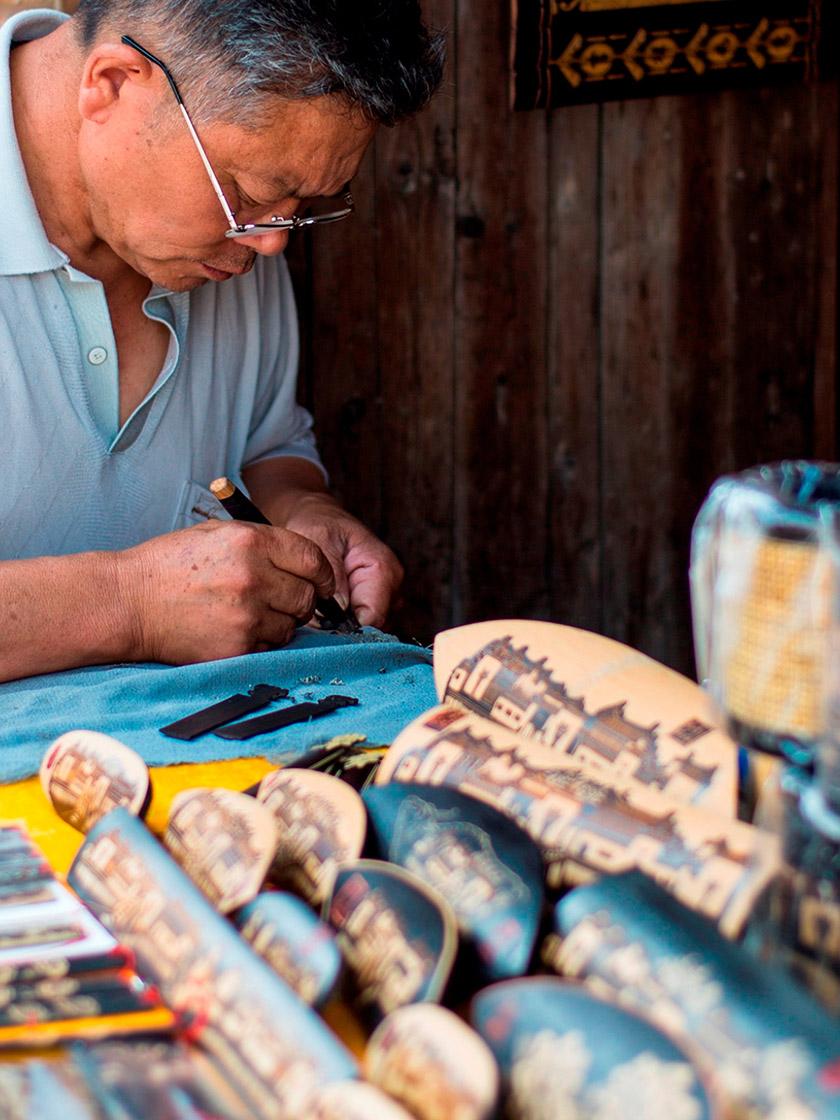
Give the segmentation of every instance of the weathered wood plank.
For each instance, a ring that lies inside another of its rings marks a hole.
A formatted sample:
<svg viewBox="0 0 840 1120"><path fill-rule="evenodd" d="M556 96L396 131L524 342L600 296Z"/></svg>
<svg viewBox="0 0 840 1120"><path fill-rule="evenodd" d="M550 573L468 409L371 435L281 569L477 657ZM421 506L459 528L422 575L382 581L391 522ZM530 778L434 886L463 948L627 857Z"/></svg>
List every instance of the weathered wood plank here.
<svg viewBox="0 0 840 1120"><path fill-rule="evenodd" d="M602 423L603 435L604 631L664 659L673 654L670 639L678 620L685 622L674 599L672 524L672 472L675 466L669 419L674 349L674 276L679 250L676 205L679 192L681 99L665 98L604 106L603 175Z"/></svg>
<svg viewBox="0 0 840 1120"><path fill-rule="evenodd" d="M348 507L375 529L381 521L381 404L379 388L376 313L377 295L375 265L375 149L370 149L353 184L356 214L344 222L302 233L312 286L312 312L306 323L308 360L303 395L313 409L321 451L333 485Z"/></svg>
<svg viewBox="0 0 840 1120"><path fill-rule="evenodd" d="M666 100L605 108L604 299L605 597L606 631L684 670L691 670L690 627L686 581L688 545L693 518L711 482L719 474L761 461L815 454L814 392L817 374L818 226L821 171L813 90L792 86L781 89Z"/></svg>
<svg viewBox="0 0 840 1120"><path fill-rule="evenodd" d="M734 335L735 411L738 429L733 452L737 465L790 457L813 457L815 450L815 419L814 400L819 263L826 250L821 227L825 215L819 214L820 160L817 117L819 113L813 87L793 86L782 91L763 90L731 102L725 151L733 182L729 204L736 280L737 329Z"/></svg>
<svg viewBox="0 0 840 1120"><path fill-rule="evenodd" d="M686 574L691 525L711 482L721 473L784 455L836 456L837 84L652 101L540 114L512 114L505 108L504 20L491 10L480 21L461 19L450 42L451 64L444 91L420 121L381 136L365 169L368 208L339 250L312 242L312 284L311 368L321 439L333 476L350 505L396 545L407 567L406 606L398 616L401 630L424 639L451 622L508 614L555 617L612 634L688 671L692 662ZM438 0L432 19L456 27L454 0Z"/></svg>
<svg viewBox="0 0 840 1120"><path fill-rule="evenodd" d="M541 114L514 114L507 108L509 20L505 5L483 5L479 17L470 5L459 4L456 79L458 192L456 302L457 375L455 441L455 502L456 580L452 604L456 621L498 616L544 617L550 610L546 570L549 538L547 527L546 367L547 235L547 121Z"/></svg>
<svg viewBox="0 0 840 1120"><path fill-rule="evenodd" d="M377 143L377 218L376 241L378 348L382 402L381 454L383 501L380 531L400 556L406 569L403 603L392 619L397 632L428 642L451 622L453 547L454 307L454 231L455 227L454 102L451 91L453 41L442 94L416 120L380 134ZM425 6L426 17L435 28L455 26L453 0L438 0Z"/></svg>
<svg viewBox="0 0 840 1120"><path fill-rule="evenodd" d="M597 631L602 628L600 500L601 481L600 406L600 236L600 110L589 106L558 111L550 116L548 347L550 364L547 419L549 467L548 521L551 547L550 568L551 618Z"/></svg>
<svg viewBox="0 0 840 1120"><path fill-rule="evenodd" d="M816 343L816 365L814 387L814 455L828 461L836 461L840 456L838 425L838 377L840 373L838 326L840 319L840 296L838 292L838 257L840 253L840 144L840 92L837 82L819 84L811 91L814 104L810 142L818 158L818 180L814 203L817 216L816 235L811 237L811 253L816 255L815 265L817 302ZM838 247L832 253L831 246Z"/></svg>

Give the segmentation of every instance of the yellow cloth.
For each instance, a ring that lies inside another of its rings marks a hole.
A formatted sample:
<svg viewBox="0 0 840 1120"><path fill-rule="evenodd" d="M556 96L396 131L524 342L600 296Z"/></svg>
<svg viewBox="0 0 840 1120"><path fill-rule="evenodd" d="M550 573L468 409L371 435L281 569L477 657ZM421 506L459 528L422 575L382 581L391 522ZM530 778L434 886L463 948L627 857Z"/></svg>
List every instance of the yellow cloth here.
<svg viewBox="0 0 840 1120"><path fill-rule="evenodd" d="M25 824L31 837L57 873L65 875L84 837L58 817L44 793L38 778L34 777L0 787L0 817L4 822L19 821ZM151 768L152 798L146 821L152 831L159 835L164 831L171 802L175 795L185 789L200 787L219 787L240 790L249 788L275 767L264 758L245 758L232 760Z"/></svg>

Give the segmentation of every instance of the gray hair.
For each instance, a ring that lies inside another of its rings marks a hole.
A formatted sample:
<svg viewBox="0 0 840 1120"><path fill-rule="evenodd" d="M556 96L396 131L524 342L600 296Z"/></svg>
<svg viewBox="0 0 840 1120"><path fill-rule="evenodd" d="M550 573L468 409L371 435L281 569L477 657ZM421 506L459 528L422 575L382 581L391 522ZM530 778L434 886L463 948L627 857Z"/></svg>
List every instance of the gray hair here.
<svg viewBox="0 0 840 1120"><path fill-rule="evenodd" d="M175 77L195 117L223 118L247 125L271 95L297 100L335 94L374 123L393 124L418 112L428 101L441 81L444 50L442 36L424 27L418 0L94 0L81 0L75 16L82 47L91 48L101 33L128 34L163 59Z"/></svg>

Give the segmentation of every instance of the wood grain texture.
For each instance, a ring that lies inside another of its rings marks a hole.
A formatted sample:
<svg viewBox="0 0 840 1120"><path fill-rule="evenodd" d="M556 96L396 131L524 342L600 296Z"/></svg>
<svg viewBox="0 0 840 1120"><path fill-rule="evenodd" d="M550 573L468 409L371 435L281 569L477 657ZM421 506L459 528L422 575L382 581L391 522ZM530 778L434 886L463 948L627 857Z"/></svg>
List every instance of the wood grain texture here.
<svg viewBox="0 0 840 1120"><path fill-rule="evenodd" d="M401 633L424 639L449 624L454 570L453 481L455 350L454 308L456 184L454 147L456 106L453 90L453 63L450 56L441 93L416 120L382 134L377 147L377 212L376 249L379 361L382 404L382 531L407 569L407 593L393 623ZM425 9L432 26L452 26L455 12L453 0L436 0Z"/></svg>
<svg viewBox="0 0 840 1120"><path fill-rule="evenodd" d="M547 406L549 483L548 496L550 616L559 621L598 631L604 627L601 582L601 469L600 206L601 111L596 107L585 106L554 114L550 117L548 302L547 307L549 377Z"/></svg>
<svg viewBox="0 0 840 1120"><path fill-rule="evenodd" d="M672 281L679 257L679 234L675 201L679 194L680 104L676 98L608 105L604 109L602 300L602 406L603 474L602 529L604 544L604 632L632 644L664 650L679 606L674 595L673 551L670 538L673 506L674 432L670 415L674 381L684 372L674 358L675 288Z"/></svg>
<svg viewBox="0 0 840 1120"><path fill-rule="evenodd" d="M549 536L547 524L547 225L548 203L547 120L542 114L515 114L506 107L508 20L503 4L485 5L479 19L459 5L456 69L458 206L455 299L456 394L454 523L455 527L455 579L452 617L457 622L496 615L544 617L550 608L546 564Z"/></svg>
<svg viewBox="0 0 840 1120"><path fill-rule="evenodd" d="M298 291L303 291L304 313L302 318L306 377L302 399L312 408L331 483L350 510L372 525L381 525L382 417L379 377L375 235L376 221L376 148L370 149L352 186L357 211L350 220L303 233L296 248Z"/></svg>
<svg viewBox="0 0 840 1120"><path fill-rule="evenodd" d="M840 405L838 390L838 326L840 322L840 294L838 290L838 260L840 256L840 207L837 203L840 198L840 100L837 83L825 82L816 87L814 94L815 106L812 116L812 141L818 162L818 183L814 203L819 228L811 251L815 254L816 290L817 294L814 393L814 453L817 458L831 461L838 456L838 412Z"/></svg>
<svg viewBox="0 0 840 1120"><path fill-rule="evenodd" d="M785 457L813 457L816 452L814 411L821 242L815 218L821 196L822 158L815 137L817 110L815 87L795 87L626 104L605 108L604 167L604 439L605 631L679 667L691 671L686 575L691 525L710 483L723 472Z"/></svg>

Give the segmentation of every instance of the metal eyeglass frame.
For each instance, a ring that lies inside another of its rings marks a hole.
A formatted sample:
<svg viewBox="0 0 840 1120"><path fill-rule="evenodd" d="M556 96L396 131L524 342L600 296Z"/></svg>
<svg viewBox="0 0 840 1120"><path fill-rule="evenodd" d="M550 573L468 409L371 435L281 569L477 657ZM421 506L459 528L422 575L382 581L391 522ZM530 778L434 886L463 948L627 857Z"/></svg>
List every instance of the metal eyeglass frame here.
<svg viewBox="0 0 840 1120"><path fill-rule="evenodd" d="M340 194L345 206L341 209L323 214L285 217L272 215L269 223L239 223L230 207L189 114L174 78L167 66L159 59L128 35L122 35L121 42L136 50L149 61L161 69L169 83L216 195L221 205L230 228L226 231L225 236L232 239L257 237L280 230L294 230L311 226L336 222L348 217L355 209L349 182Z"/></svg>

